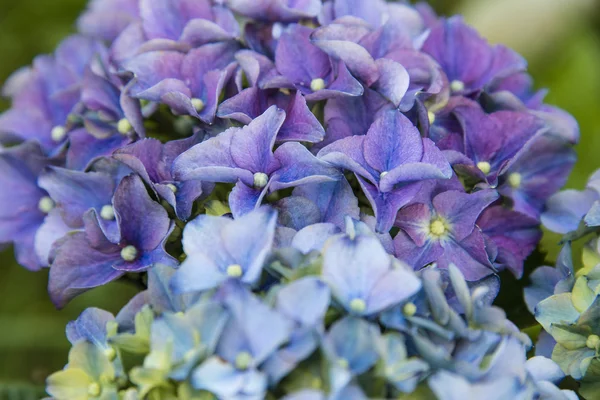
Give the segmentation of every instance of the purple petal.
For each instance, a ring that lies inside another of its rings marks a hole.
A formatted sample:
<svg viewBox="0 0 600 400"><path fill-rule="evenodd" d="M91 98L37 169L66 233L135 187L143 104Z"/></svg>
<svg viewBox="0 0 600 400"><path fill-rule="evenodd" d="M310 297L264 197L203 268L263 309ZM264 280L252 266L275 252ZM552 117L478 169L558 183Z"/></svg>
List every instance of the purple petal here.
<svg viewBox="0 0 600 400"><path fill-rule="evenodd" d="M541 216L541 221L546 228L554 232L564 234L573 231L577 229L583 217L589 210L594 202L598 200L598 193L589 189L581 192L574 190L565 190L556 194L549 198L546 204L546 210Z"/></svg>
<svg viewBox="0 0 600 400"><path fill-rule="evenodd" d="M230 148L231 156L237 167L250 171L254 173L260 172L270 174L269 170L274 163L274 157L272 151L277 135L285 119L285 112L275 106L271 106L266 112L246 126L242 128L233 135Z"/></svg>
<svg viewBox="0 0 600 400"><path fill-rule="evenodd" d="M66 225L62 218L58 209L55 209L50 212L44 220L44 222L35 233L35 253L42 265L47 266L49 263L51 257L51 253L54 243L63 237L73 229Z"/></svg>
<svg viewBox="0 0 600 400"><path fill-rule="evenodd" d="M128 60L123 64L123 68L131 72L135 75L136 83L131 87L130 91L133 96L153 101L159 101L162 94L171 91L180 91L184 93L189 90L182 81L183 79L181 69L185 55L181 53L173 51L155 51L141 54L133 58ZM170 86L165 86L167 82Z"/></svg>
<svg viewBox="0 0 600 400"><path fill-rule="evenodd" d="M121 240L128 245L134 245L138 251L151 251L160 247L164 239L168 236L170 229L170 222L167 212L160 204L153 201L150 197L141 179L135 175L130 175L123 179L116 190L113 201L115 213L121 232Z"/></svg>
<svg viewBox="0 0 600 400"><path fill-rule="evenodd" d="M537 220L517 212L505 208L501 206L495 206L489 208L483 212L477 222L483 233L489 237L498 248L498 255L495 262L507 268L518 278L522 277L524 260L528 257L535 248L541 238L542 234Z"/></svg>
<svg viewBox="0 0 600 400"><path fill-rule="evenodd" d="M320 222L328 222L333 224L342 229L344 228L346 215L354 219L359 219L360 211L358 205L358 200L354 194L350 185L344 176L341 179L336 182L328 182L317 184L304 185L297 188L293 191L294 196L301 196L312 201L318 208L320 212Z"/></svg>
<svg viewBox="0 0 600 400"><path fill-rule="evenodd" d="M402 114L396 111L389 111L382 114L380 118L372 124L365 138L363 147L365 160L374 169L380 172L388 172L406 163L417 162L421 160L423 153L423 143L418 129Z"/></svg>
<svg viewBox="0 0 600 400"><path fill-rule="evenodd" d="M445 252L437 261L439 268L447 268L451 264L456 265L462 272L466 280L471 281L476 281L492 274L495 272L489 260L488 254L486 251L485 240L480 230L476 227L471 234L459 243L452 240L441 242Z"/></svg>
<svg viewBox="0 0 600 400"><path fill-rule="evenodd" d="M395 254L398 259L405 262L411 266L416 270L418 270L439 259L444 254L444 250L439 243L428 241L422 246L418 246L405 232L400 230L394 239L394 244Z"/></svg>
<svg viewBox="0 0 600 400"><path fill-rule="evenodd" d="M456 80L464 83L468 89L476 90L481 87L476 86L488 72L492 65L494 56L492 48L475 30L464 23L461 17L453 17L446 20L441 20L431 31L429 37L423 46L423 51L434 57L444 69L450 81Z"/></svg>
<svg viewBox="0 0 600 400"><path fill-rule="evenodd" d="M336 18L339 18L345 16L354 16L363 19L368 22L374 27L378 27L384 23L384 17L387 13L387 5L385 1L379 0L375 0L369 3L359 0L334 0L334 8L333 8Z"/></svg>
<svg viewBox="0 0 600 400"><path fill-rule="evenodd" d="M130 137L116 134L106 139L97 139L84 129L79 129L70 133L69 141L70 145L67 154L66 166L70 169L83 171L88 168L93 162L102 157L109 156L116 150L128 144L133 140Z"/></svg>
<svg viewBox="0 0 600 400"><path fill-rule="evenodd" d="M419 191L422 185L419 182L406 185L402 187L389 192L383 193L375 186L367 182L359 176L357 176L362 189L369 201L374 211L377 222L376 231L380 233L388 232L392 227L396 218L398 211L412 200Z"/></svg>
<svg viewBox="0 0 600 400"><path fill-rule="evenodd" d="M186 181L198 179L209 182L224 182L235 183L239 178L251 186L253 183L253 176L252 172L239 168L232 158L231 152L233 137L241 132L241 128L231 128L206 141L196 145L176 158L173 164L173 175L176 180L181 181Z"/></svg>
<svg viewBox="0 0 600 400"><path fill-rule="evenodd" d="M321 160L316 157L305 147L299 143L295 142L287 142L280 146L275 152L275 156L281 167L272 175L273 183L270 189L277 190L309 183L318 183L322 182L335 181L341 178L342 174L338 169L328 163Z"/></svg>
<svg viewBox="0 0 600 400"><path fill-rule="evenodd" d="M91 208L95 208L99 214L103 206L112 204L112 195L114 191L114 184L111 177L105 174L94 172L83 172L73 171L62 168L48 168L39 178L39 185L48 192L57 205L66 224L73 228L83 228L83 214Z"/></svg>
<svg viewBox="0 0 600 400"><path fill-rule="evenodd" d="M375 61L364 47L358 44L345 40L330 40L327 38L321 38L317 31L312 37L312 42L321 50L335 59L340 60L344 63L350 72L364 82L366 86L370 86L379 79L379 69Z"/></svg>
<svg viewBox="0 0 600 400"><path fill-rule="evenodd" d="M395 107L399 107L409 87L409 83L410 79L407 71L402 65L394 61L387 59L380 59L376 61L379 71L379 78L374 87L372 87L380 93L392 103Z"/></svg>
<svg viewBox="0 0 600 400"><path fill-rule="evenodd" d="M110 42L114 40L128 25L136 19L139 14L138 0L94 0L89 3L87 11L78 19L77 24L78 29L81 33Z"/></svg>
<svg viewBox="0 0 600 400"><path fill-rule="evenodd" d="M352 136L337 141L320 150L316 157L337 167L352 171L368 179L376 185L377 181L375 178L380 175L368 165L363 154L363 144L365 140L365 136Z"/></svg>
<svg viewBox="0 0 600 400"><path fill-rule="evenodd" d="M324 247L326 241L335 234L339 233L340 228L330 223L317 223L305 227L298 232L294 237L291 243L291 247L295 248L304 254L308 254L312 251L321 251Z"/></svg>
<svg viewBox="0 0 600 400"><path fill-rule="evenodd" d="M455 191L448 191L438 195L433 200L433 204L437 213L448 221L451 226L452 233L454 238L459 241L470 235L481 212L499 198L496 191L492 190L482 190L472 194L468 194Z"/></svg>
<svg viewBox="0 0 600 400"><path fill-rule="evenodd" d="M320 78L325 80L331 73L332 65L328 55L312 44L309 38L313 30L307 27L301 25L293 24L280 37L276 51L275 62L278 71L288 79L294 83L306 87L310 87L312 80Z"/></svg>
<svg viewBox="0 0 600 400"><path fill-rule="evenodd" d="M73 298L91 288L105 284L122 276L125 272L114 270L113 265L120 257L120 248L115 245L100 250L92 247L86 237L86 233L77 232L62 239L58 245L50 270L48 289L51 299L57 308L62 308Z"/></svg>
<svg viewBox="0 0 600 400"><path fill-rule="evenodd" d="M234 187L229 196L229 205L233 215L237 218L247 214L253 211L259 207L270 186L270 182L262 189L255 189L254 187L250 187L241 181L239 181Z"/></svg>

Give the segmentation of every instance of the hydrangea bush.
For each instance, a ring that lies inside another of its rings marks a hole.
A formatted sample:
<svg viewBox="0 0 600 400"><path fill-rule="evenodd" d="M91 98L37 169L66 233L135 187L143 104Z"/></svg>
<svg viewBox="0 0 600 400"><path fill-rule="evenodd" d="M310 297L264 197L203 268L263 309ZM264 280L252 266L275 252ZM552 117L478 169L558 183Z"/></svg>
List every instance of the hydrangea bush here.
<svg viewBox="0 0 600 400"><path fill-rule="evenodd" d="M142 289L116 316L96 308L87 309L65 329L72 345L67 366L47 379L47 392L55 400L104 399L282 399L293 400L391 398L422 399L578 399L575 393L555 386L566 374L581 381L584 392L598 391L600 328L596 240L586 248L589 266L575 273L566 247L556 269L544 267L534 273L525 299L544 330L536 357L526 357L533 342L493 302L501 288L499 273L505 270L519 279L542 234L540 225L569 234L566 241L595 231L600 224L600 187L593 178L585 193L559 192L573 167L579 130L572 116L543 102L545 91L535 92L523 58L505 46L489 44L459 17L440 18L428 6L378 0L92 0L78 22L79 33L64 40L53 54L36 57L32 65L15 72L4 85L3 94L12 100L12 108L0 115L0 243L13 243L18 263L31 270L49 268L48 296L59 309L81 293L121 278Z"/></svg>

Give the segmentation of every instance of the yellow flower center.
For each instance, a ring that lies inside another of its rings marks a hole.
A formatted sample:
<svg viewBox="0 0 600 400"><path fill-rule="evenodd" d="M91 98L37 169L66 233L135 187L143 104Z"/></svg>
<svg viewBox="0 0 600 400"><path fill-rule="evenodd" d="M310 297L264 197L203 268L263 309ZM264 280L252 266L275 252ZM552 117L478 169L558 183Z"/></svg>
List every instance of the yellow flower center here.
<svg viewBox="0 0 600 400"><path fill-rule="evenodd" d="M117 129L120 134L125 135L131 132L132 128L133 128L130 122L125 118L118 120L117 127Z"/></svg>
<svg viewBox="0 0 600 400"><path fill-rule="evenodd" d="M38 205L38 209L42 212L46 214L53 210L55 206L55 203L50 197L46 196L40 199Z"/></svg>
<svg viewBox="0 0 600 400"><path fill-rule="evenodd" d="M65 127L61 126L55 126L51 131L51 137L53 141L57 142L61 142L65 137L67 133L67 131Z"/></svg>
<svg viewBox="0 0 600 400"><path fill-rule="evenodd" d="M238 264L234 264L228 266L226 271L228 276L232 277L233 278L238 278L242 276L243 272L242 267Z"/></svg>
<svg viewBox="0 0 600 400"><path fill-rule="evenodd" d="M465 83L459 80L455 80L451 82L450 87L451 91L454 92L461 92L465 90Z"/></svg>
<svg viewBox="0 0 600 400"><path fill-rule="evenodd" d="M430 233L434 236L439 237L443 236L446 232L446 227L444 223L441 219L436 219L431 222L430 227L430 229L429 227Z"/></svg>
<svg viewBox="0 0 600 400"><path fill-rule="evenodd" d="M269 178L267 174L260 172L256 172L253 177L254 183L254 187L260 189L264 188L268 183Z"/></svg>
<svg viewBox="0 0 600 400"><path fill-rule="evenodd" d="M522 177L520 173L511 173L508 178L508 181L511 187L515 189L519 188L521 185L522 181Z"/></svg>
<svg viewBox="0 0 600 400"><path fill-rule="evenodd" d="M100 214L101 218L105 220L114 220L115 218L114 208L110 205L106 205L102 207Z"/></svg>
<svg viewBox="0 0 600 400"><path fill-rule="evenodd" d="M243 370L247 369L251 364L253 361L253 359L251 354L245 351L238 353L235 360L235 365L237 369Z"/></svg>
<svg viewBox="0 0 600 400"><path fill-rule="evenodd" d="M121 250L121 258L126 261L128 262L132 262L133 261L137 258L138 254L138 250L134 246L130 245L128 245Z"/></svg>
<svg viewBox="0 0 600 400"><path fill-rule="evenodd" d="M482 173L486 175L490 173L491 169L491 166L489 162L485 161L482 161L477 163L477 168L481 170Z"/></svg>
<svg viewBox="0 0 600 400"><path fill-rule="evenodd" d="M195 112L200 112L204 109L205 105L204 101L198 98L193 98L192 100L191 98L191 103L194 108L197 111Z"/></svg>
<svg viewBox="0 0 600 400"><path fill-rule="evenodd" d="M402 311L403 311L403 314L407 317L411 317L415 315L417 310L417 308L415 304L411 302L405 304Z"/></svg>
<svg viewBox="0 0 600 400"><path fill-rule="evenodd" d="M366 303L363 299L357 298L355 298L351 300L349 305L351 310L357 313L361 313L365 311L366 309Z"/></svg>
<svg viewBox="0 0 600 400"><path fill-rule="evenodd" d="M325 89L325 87L326 85L324 80L320 78L316 78L311 81L310 87L313 92L316 92Z"/></svg>

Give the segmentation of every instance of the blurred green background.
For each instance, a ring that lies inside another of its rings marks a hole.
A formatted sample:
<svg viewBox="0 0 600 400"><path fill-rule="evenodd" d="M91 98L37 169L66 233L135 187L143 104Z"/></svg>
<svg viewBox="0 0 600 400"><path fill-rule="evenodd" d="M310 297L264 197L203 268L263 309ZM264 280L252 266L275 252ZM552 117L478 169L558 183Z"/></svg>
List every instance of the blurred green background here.
<svg viewBox="0 0 600 400"><path fill-rule="evenodd" d="M454 1L433 1L435 9L445 14L459 12L493 42L502 42L513 47L527 57L538 87L550 88L548 102L568 110L579 120L582 132L582 139L578 149L580 160L569 182L569 187L582 188L589 174L600 166L600 40L600 4L594 0L547 1L543 0L488 0ZM88 306L100 307L116 313L135 292L130 287L117 283L90 292L73 301L66 309L57 312L48 300L46 292L47 271L33 273L16 266L10 249L0 254L0 395L0 399L19 399L17 392L32 391L32 398L36 398L34 392L41 389L48 373L60 369L66 363L69 346L64 334L65 325ZM85 6L86 0L0 0L0 82L4 81L12 71L23 65L28 65L36 54L50 52L61 39L74 30L74 20ZM556 252L557 236L546 235L543 244L551 260ZM7 102L0 100L0 111L9 106Z"/></svg>

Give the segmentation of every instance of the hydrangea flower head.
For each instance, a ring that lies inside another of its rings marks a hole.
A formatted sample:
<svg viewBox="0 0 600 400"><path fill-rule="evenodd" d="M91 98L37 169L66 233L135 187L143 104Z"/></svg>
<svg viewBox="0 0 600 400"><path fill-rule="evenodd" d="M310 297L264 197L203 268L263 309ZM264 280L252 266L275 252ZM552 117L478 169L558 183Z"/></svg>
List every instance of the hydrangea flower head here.
<svg viewBox="0 0 600 400"><path fill-rule="evenodd" d="M596 376L598 357L598 270L589 265L579 274L562 257L558 269L534 271L526 300L542 326L557 340L555 362L545 358L525 359L531 342L494 302L505 269L518 278L530 271L523 265L540 241L540 222L560 233L578 229L565 240L596 231L600 223L597 185L592 178L585 192L557 193L573 166L579 127L567 113L542 103L543 95L533 92L524 59L503 45L492 46L459 17L439 18L428 6L381 0L92 0L77 23L79 33L64 40L53 55L40 56L9 79L2 92L12 103L0 116L0 245L13 243L19 263L31 270L49 267L49 296L58 308L87 291L120 279L142 289L115 315L91 307L66 328L73 347L66 368L48 377L47 392L56 399L335 399L400 398L403 394L442 399L490 398L569 399L574 394L554 386L567 373L581 380Z"/></svg>

